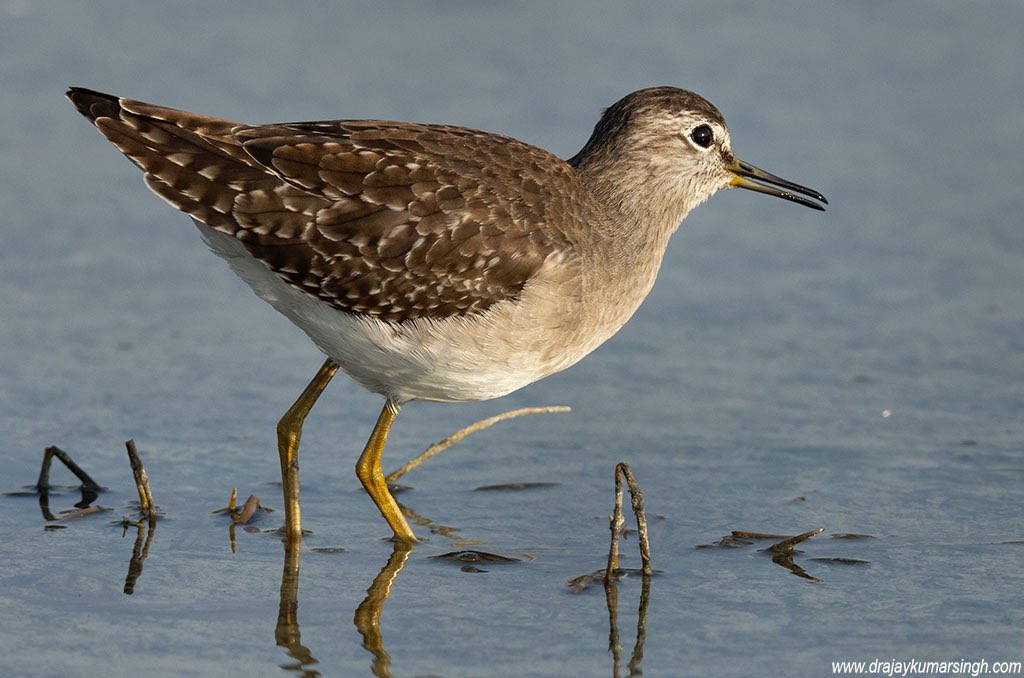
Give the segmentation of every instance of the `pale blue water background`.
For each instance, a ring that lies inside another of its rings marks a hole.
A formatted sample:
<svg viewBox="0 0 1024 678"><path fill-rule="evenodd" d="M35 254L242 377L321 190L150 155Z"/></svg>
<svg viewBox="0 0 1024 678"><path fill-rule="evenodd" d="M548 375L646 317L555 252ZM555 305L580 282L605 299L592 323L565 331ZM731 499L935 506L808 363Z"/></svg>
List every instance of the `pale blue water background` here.
<svg viewBox="0 0 1024 678"><path fill-rule="evenodd" d="M488 9L475 3L341 4L40 2L5 0L0 9L0 491L34 482L44 446L58 443L107 488L98 503L115 510L48 533L34 498L0 497L0 671L5 675L278 675L291 660L274 644L283 549L273 536L240 532L232 555L223 516L211 516L235 486L280 509L274 425L322 360L301 333L257 299L203 246L189 222L146 191L137 172L62 99L69 83L246 122L345 117L377 117L456 123L503 132L569 156L584 142L602 106L639 87L668 83L697 90L722 108L741 158L826 193L832 205L825 215L747 192L722 193L693 213L675 237L654 293L623 332L575 368L499 401L459 406L410 404L399 417L385 460L390 469L464 424L513 407L565 403L574 413L523 419L474 435L405 478L404 504L493 551L529 560L477 575L429 558L454 548L440 535L414 550L383 608L380 631L395 676L601 676L613 673L603 592L568 593L564 581L604 564L614 462L629 460L647 495L655 566L642 663L643 675L829 675L836 659L1020 660L1024 649L1022 544L1024 488L1024 203L1020 188L1024 142L1024 9L1014 3L529 4ZM309 417L301 452L305 540L297 611L303 641L323 675L370 675L372 659L353 623L353 612L390 553L385 527L355 482L352 466L379 408L378 399L339 377ZM122 441L137 439L164 519L131 597L121 593L134 539L113 525L134 494ZM797 561L822 584L795 577L755 550L694 549L736 529L793 533L820 528ZM619 586L623 676L634 639L640 581L633 577ZM560 487L516 493L472 492L479 485L555 480ZM834 541L832 532L868 533L874 541ZM826 564L809 557L858 558L868 566ZM77 501L67 493L50 498L54 512ZM280 511L257 520L264 530L281 524ZM632 539L624 546L628 566L637 562Z"/></svg>

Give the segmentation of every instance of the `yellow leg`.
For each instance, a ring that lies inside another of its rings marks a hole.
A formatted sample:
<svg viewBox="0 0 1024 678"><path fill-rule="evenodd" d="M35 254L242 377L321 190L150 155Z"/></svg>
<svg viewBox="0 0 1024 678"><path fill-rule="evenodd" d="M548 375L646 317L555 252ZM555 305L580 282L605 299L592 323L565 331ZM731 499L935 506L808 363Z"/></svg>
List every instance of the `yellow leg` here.
<svg viewBox="0 0 1024 678"><path fill-rule="evenodd" d="M285 510L285 527L286 535L289 540L301 538L301 525L299 495L299 471L297 455L304 420L320 395L339 369L339 365L329 358L323 364L303 392L280 420L277 426L278 445L282 472L282 480Z"/></svg>
<svg viewBox="0 0 1024 678"><path fill-rule="evenodd" d="M397 415L400 406L387 399L373 431L356 465L356 475L393 531L397 541L414 542L416 538L387 487L380 463L381 458L390 429Z"/></svg>

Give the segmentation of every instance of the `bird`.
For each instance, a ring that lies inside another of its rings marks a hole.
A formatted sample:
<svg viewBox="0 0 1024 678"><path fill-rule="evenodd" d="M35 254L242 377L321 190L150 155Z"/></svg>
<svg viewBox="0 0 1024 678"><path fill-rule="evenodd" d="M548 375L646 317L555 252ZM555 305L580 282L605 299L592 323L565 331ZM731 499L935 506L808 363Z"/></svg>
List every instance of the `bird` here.
<svg viewBox="0 0 1024 678"><path fill-rule="evenodd" d="M460 126L373 120L335 120L247 125L72 86L65 96L115 147L143 171L147 188L191 218L205 242L255 293L305 332L327 359L277 425L287 539L301 539L298 450L304 420L339 368L357 383L384 398L383 407L355 467L358 478L399 542L417 541L387 485L379 462L399 408L412 401L480 401L503 396L577 363L622 328L652 289L670 238L691 211L721 189L744 188L824 211L827 200L820 192L783 179L736 158L723 114L702 95L661 85L632 92L605 109L582 149L568 160L513 138Z"/></svg>

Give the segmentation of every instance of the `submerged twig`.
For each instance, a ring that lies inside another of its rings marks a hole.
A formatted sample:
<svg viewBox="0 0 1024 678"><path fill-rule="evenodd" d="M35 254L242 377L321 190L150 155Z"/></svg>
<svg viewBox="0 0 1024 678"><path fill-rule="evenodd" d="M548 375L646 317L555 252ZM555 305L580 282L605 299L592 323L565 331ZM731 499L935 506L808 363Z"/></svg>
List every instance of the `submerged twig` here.
<svg viewBox="0 0 1024 678"><path fill-rule="evenodd" d="M783 540L770 546L765 550L772 553L783 554L792 554L795 546L804 541L823 532L825 528L818 528Z"/></svg>
<svg viewBox="0 0 1024 678"><path fill-rule="evenodd" d="M411 460L397 470L386 476L385 481L391 484L403 475L472 433L479 431L501 421L532 414L559 413L567 412L572 409L567 406L547 406L516 409L484 419L462 429L441 441L433 444L417 457Z"/></svg>
<svg viewBox="0 0 1024 678"><path fill-rule="evenodd" d="M57 457L82 483L83 488L97 492L102 489L86 472L77 465L65 451L56 446L49 446L44 451L44 455L36 487L37 491L46 491L49 487L49 472L53 457Z"/></svg>
<svg viewBox="0 0 1024 678"><path fill-rule="evenodd" d="M63 512L60 518L56 519L62 521L71 521L88 515L106 510L99 506L87 506L89 507L78 508Z"/></svg>
<svg viewBox="0 0 1024 678"><path fill-rule="evenodd" d="M129 439L126 443L127 452L139 497L142 516L147 517L151 526L155 524L156 518L155 505L150 488L147 474L140 459L133 439Z"/></svg>

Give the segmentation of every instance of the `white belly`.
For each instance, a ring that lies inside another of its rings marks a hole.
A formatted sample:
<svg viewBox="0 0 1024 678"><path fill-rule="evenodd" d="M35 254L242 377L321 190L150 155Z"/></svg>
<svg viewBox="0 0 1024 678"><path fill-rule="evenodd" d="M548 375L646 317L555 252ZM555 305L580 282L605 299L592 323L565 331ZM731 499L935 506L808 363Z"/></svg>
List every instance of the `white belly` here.
<svg viewBox="0 0 1024 678"><path fill-rule="evenodd" d="M262 298L297 325L352 378L370 390L401 402L412 400L459 401L483 400L505 395L573 364L611 335L582 337L579 328L571 326L573 314L546 302L549 298L564 306L577 303L557 293L545 295L543 290L524 291L523 303L503 301L477 316L455 316L438 320L420 319L399 324L343 312L294 288L247 252L239 240L195 221L207 243ZM529 294L539 295L540 303L529 303Z"/></svg>

